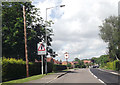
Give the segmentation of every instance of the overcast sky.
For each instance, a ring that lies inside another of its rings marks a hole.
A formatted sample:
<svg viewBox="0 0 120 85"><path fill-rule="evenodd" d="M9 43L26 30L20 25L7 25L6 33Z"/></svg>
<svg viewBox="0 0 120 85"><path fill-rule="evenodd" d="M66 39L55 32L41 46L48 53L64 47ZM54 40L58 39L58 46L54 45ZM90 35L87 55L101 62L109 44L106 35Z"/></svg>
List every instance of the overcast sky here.
<svg viewBox="0 0 120 85"><path fill-rule="evenodd" d="M58 54L59 56L54 59L56 59L60 60L60 59L64 61L65 60L64 55L65 51L69 53L69 59L67 60L71 61L75 59L74 58L78 57L80 59L88 59L94 57L98 57L101 55L106 54L107 48L107 44L103 42L99 35L99 28L98 26L102 25L103 20L108 17L112 15L113 15L117 16L118 12L118 1L120 0L34 0L33 4L38 8L40 8L41 13L40 14L42 18L43 16L44 20L46 16L45 12L46 8L51 7L53 7L59 5L65 5L65 7L61 8L59 7L51 9L48 10L48 16L47 14L48 20L52 20L54 23L54 25L52 25L52 29L54 30L54 34L53 38L52 47Z"/></svg>

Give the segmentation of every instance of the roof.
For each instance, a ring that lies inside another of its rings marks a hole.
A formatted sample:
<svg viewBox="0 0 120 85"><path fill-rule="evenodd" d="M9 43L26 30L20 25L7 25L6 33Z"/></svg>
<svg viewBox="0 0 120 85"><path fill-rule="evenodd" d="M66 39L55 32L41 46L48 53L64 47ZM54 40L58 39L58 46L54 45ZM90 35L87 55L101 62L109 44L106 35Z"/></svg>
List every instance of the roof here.
<svg viewBox="0 0 120 85"><path fill-rule="evenodd" d="M54 59L52 57L48 57L47 60L47 62L52 62L50 61Z"/></svg>
<svg viewBox="0 0 120 85"><path fill-rule="evenodd" d="M91 63L91 61L89 60L85 60L82 62L87 63Z"/></svg>
<svg viewBox="0 0 120 85"><path fill-rule="evenodd" d="M53 59L55 65L56 64L60 64L61 63L57 60Z"/></svg>

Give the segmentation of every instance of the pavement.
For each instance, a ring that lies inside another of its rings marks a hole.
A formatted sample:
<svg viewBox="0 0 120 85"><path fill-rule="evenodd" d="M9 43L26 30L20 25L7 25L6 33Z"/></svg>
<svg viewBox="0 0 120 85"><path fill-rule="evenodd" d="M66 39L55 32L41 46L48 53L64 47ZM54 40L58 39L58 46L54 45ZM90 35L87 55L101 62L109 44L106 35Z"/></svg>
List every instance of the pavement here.
<svg viewBox="0 0 120 85"><path fill-rule="evenodd" d="M68 72L66 71L67 72L64 71L62 72L55 73L53 74L47 75L44 77L40 79L34 80L27 82L25 83L49 83L58 78L66 74Z"/></svg>

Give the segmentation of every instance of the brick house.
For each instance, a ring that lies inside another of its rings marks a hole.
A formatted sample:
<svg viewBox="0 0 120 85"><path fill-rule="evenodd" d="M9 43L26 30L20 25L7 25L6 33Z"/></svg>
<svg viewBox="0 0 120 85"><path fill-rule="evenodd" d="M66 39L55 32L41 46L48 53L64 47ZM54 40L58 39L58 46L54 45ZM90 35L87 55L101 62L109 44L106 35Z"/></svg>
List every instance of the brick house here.
<svg viewBox="0 0 120 85"><path fill-rule="evenodd" d="M50 62L56 64L61 64L61 62L59 62L59 61L52 58L53 57L48 57L47 60L47 62ZM35 58L35 62L42 62L40 61L39 61L36 59Z"/></svg>
<svg viewBox="0 0 120 85"><path fill-rule="evenodd" d="M92 62L89 60L84 60L84 62L83 60L84 64L90 64Z"/></svg>
<svg viewBox="0 0 120 85"><path fill-rule="evenodd" d="M62 65L67 65L67 63L68 62L64 61L63 60Z"/></svg>

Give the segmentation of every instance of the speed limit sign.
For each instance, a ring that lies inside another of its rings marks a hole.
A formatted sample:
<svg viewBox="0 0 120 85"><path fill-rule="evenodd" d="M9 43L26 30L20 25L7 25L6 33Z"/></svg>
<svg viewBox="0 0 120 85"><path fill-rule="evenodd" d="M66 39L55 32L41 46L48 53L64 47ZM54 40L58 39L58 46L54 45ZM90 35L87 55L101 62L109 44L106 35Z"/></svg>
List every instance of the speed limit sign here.
<svg viewBox="0 0 120 85"><path fill-rule="evenodd" d="M64 55L67 60L69 57L67 52L63 54L66 54Z"/></svg>

